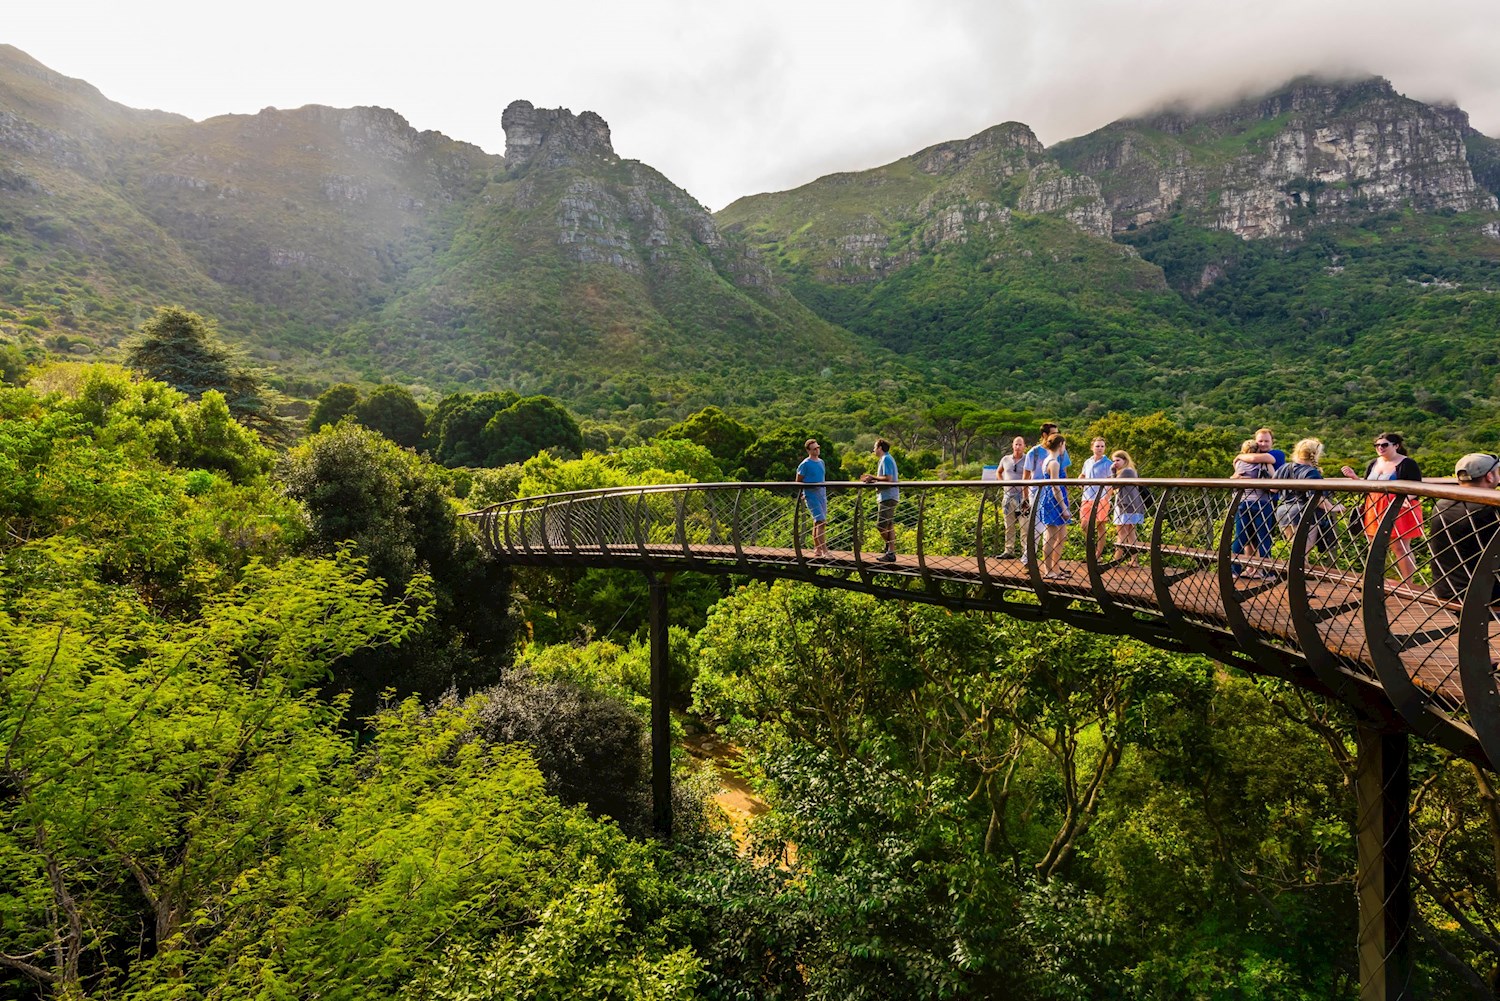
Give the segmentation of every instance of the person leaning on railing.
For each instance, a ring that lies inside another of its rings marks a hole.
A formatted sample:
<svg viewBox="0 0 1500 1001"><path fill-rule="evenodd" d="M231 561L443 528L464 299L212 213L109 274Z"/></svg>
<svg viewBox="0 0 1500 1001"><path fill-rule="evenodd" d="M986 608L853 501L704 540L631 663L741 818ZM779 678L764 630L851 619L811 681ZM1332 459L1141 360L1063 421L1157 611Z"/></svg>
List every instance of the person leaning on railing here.
<svg viewBox="0 0 1500 1001"><path fill-rule="evenodd" d="M1342 512L1343 508L1322 491L1281 491L1275 507L1275 520L1289 542L1294 536L1307 504L1315 504L1315 520L1309 533L1308 551L1312 552L1330 544L1333 532L1331 516ZM1276 470L1275 479L1324 479L1320 464L1324 454L1324 445L1318 438L1303 438L1296 443L1289 461Z"/></svg>
<svg viewBox="0 0 1500 1001"><path fill-rule="evenodd" d="M1500 508L1482 503L1444 498L1435 505L1431 522L1430 544L1435 573L1433 590L1441 599L1452 601L1462 600L1477 568L1484 549L1500 527ZM1493 491L1500 483L1500 457L1471 452L1460 459L1455 468L1455 475L1460 485ZM1500 577L1491 582L1490 603L1500 602Z"/></svg>
<svg viewBox="0 0 1500 1001"><path fill-rule="evenodd" d="M1377 435L1374 441L1376 456L1365 468L1362 478L1368 480L1395 480L1422 481L1422 473L1416 462L1405 453L1403 436L1394 432ZM1397 502L1402 505L1392 530L1390 545L1403 581L1411 581L1416 577L1417 565L1411 551L1411 541L1421 537L1423 530L1423 513L1419 497L1409 496ZM1360 512L1366 539L1373 539L1384 515L1395 496L1389 493L1373 493L1364 499ZM1346 477L1355 477L1354 469L1345 465L1341 470Z"/></svg>
<svg viewBox="0 0 1500 1001"><path fill-rule="evenodd" d="M897 486L898 476L897 464L890 452L890 443L884 438L876 440L872 450L877 460L876 473L864 473L860 480L865 483L877 482L890 485L878 489L877 528L884 543L884 553L876 559L881 562L895 562L897 558L895 551L895 513L900 494Z"/></svg>

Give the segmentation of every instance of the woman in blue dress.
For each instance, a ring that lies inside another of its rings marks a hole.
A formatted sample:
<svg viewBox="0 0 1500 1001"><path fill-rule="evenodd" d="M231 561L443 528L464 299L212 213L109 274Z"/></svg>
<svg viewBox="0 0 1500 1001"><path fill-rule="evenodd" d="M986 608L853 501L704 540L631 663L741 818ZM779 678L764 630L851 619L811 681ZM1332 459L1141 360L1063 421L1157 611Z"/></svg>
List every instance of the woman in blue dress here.
<svg viewBox="0 0 1500 1001"><path fill-rule="evenodd" d="M1066 579L1071 573L1061 569L1060 564L1070 518L1066 488L1060 485L1045 485L1038 488L1037 522L1044 527L1044 579ZM1066 440L1063 435L1055 433L1044 442L1047 453L1039 479L1056 480L1063 478L1059 457L1066 450Z"/></svg>

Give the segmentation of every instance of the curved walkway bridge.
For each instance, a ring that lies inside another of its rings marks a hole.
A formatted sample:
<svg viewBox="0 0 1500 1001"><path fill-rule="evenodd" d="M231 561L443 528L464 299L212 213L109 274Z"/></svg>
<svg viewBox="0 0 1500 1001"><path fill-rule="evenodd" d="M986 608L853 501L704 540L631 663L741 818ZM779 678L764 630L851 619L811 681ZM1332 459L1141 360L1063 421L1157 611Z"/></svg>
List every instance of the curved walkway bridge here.
<svg viewBox="0 0 1500 1001"><path fill-rule="evenodd" d="M653 734L666 735L666 582L676 570L793 579L893 598L1065 623L1212 658L1247 671L1278 677L1351 706L1360 721L1359 828L1362 968L1369 967L1364 997L1403 997L1408 913L1407 734L1436 743L1493 771L1500 763L1500 617L1491 601L1500 559L1500 533L1486 533L1483 517L1437 531L1433 506L1444 498L1500 508L1500 492L1437 483L1276 480L1279 502L1260 497L1242 480L1140 479L1146 514L1133 539L1121 538L1110 514L1122 481L1060 481L1070 521L1055 574L1044 565L1045 530L1038 522L1037 487L1006 487L991 481L903 481L895 526L897 559L883 562L875 484L829 483L826 556L816 553L808 510L795 483L727 483L626 487L526 498L471 514L490 554L514 564L636 569L652 581ZM654 749L660 825L670 829L665 797L668 749L662 736ZM1409 537L1419 511L1424 529Z"/></svg>

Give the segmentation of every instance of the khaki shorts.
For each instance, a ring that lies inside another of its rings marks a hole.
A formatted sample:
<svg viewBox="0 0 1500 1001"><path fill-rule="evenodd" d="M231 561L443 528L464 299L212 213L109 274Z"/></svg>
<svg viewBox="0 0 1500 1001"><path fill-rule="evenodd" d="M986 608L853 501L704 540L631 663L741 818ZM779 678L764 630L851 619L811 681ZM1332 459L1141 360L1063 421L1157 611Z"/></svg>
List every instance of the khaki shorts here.
<svg viewBox="0 0 1500 1001"><path fill-rule="evenodd" d="M883 531L894 527L895 511L898 503L898 499L886 499L879 501L877 513L877 528Z"/></svg>

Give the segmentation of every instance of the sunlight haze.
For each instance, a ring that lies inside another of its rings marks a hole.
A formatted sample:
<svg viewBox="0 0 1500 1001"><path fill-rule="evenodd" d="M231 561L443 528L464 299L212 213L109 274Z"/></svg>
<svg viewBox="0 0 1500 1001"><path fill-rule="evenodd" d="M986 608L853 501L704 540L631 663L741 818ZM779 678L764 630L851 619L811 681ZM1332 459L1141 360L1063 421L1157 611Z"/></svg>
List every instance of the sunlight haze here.
<svg viewBox="0 0 1500 1001"><path fill-rule="evenodd" d="M66 1L11 6L0 38L62 74L85 80L122 105L176 112L196 119L312 104L389 106L413 124L500 153L505 149L500 113L512 100L598 112L610 123L616 152L656 167L714 210L745 194L793 187L832 171L865 169L1008 120L1025 122L1049 145L1176 99L1207 104L1275 86L1300 73L1380 74L1414 99L1456 102L1486 134L1500 136L1500 36L1491 5L1477 0L1436 0L1413 12L1389 2L1206 4L1159 0L1124 5L1093 0L918 3L902 0L726 6L667 0L620 4L578 0L537 8L456 3L342 5L272 2L227 9L175 1L127 5Z"/></svg>

